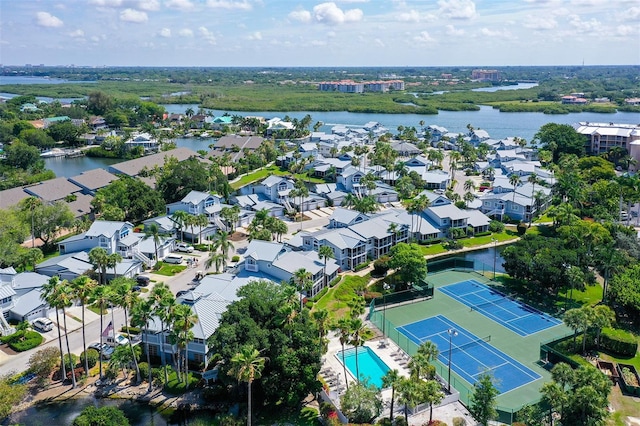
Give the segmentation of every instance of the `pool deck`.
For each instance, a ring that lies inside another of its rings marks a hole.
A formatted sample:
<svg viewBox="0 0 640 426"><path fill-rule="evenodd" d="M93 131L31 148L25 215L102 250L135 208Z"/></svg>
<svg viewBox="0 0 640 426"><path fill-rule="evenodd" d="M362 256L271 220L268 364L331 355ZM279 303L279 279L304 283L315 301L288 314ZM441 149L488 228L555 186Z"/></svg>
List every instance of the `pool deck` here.
<svg viewBox="0 0 640 426"><path fill-rule="evenodd" d="M338 359L336 355L342 351L342 347L336 334L330 332L329 337L328 351L323 358L323 363L320 374L329 385L330 389L329 395L338 406L340 397L345 392L344 369L342 364ZM408 362L410 358L390 339L377 338L364 343L365 345L375 352L390 369L397 369L402 377L409 377ZM466 409L459 401L438 407L433 408L433 418L452 424L453 418L458 417L464 417L468 425L474 425L475 422ZM429 419L429 409L409 416L409 425L421 425L427 423ZM384 408L380 416L388 417L391 395L391 389L383 389L381 393L384 403ZM394 409L394 416L403 416L402 405L396 402ZM347 368L347 377L350 384L355 382L355 378ZM367 326L371 329L375 329L374 325L367 321ZM345 344L345 350L354 347Z"/></svg>

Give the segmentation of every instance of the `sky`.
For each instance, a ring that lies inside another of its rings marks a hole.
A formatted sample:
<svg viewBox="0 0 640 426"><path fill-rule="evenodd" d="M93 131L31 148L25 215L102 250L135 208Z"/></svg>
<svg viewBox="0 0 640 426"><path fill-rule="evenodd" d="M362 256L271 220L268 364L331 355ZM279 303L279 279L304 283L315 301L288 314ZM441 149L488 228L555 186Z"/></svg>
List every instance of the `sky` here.
<svg viewBox="0 0 640 426"><path fill-rule="evenodd" d="M415 66L605 65L640 65L640 2L636 0L343 0L325 1L291 0L0 0L0 64L7 65L148 66Z"/></svg>

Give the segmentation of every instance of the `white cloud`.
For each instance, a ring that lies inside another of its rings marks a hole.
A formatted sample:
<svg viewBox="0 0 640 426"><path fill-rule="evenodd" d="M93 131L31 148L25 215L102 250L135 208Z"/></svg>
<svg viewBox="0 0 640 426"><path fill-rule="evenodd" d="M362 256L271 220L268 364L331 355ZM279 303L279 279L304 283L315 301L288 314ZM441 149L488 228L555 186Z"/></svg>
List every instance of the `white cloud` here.
<svg viewBox="0 0 640 426"><path fill-rule="evenodd" d="M638 34L638 29L636 26L626 25L621 25L616 28L616 34L620 36L626 36Z"/></svg>
<svg viewBox="0 0 640 426"><path fill-rule="evenodd" d="M189 11L194 9L194 4L189 0L167 0L165 3L166 7L173 9L175 9L185 11Z"/></svg>
<svg viewBox="0 0 640 426"><path fill-rule="evenodd" d="M435 41L430 35L427 31L423 31L413 38L413 39L418 42L423 43L430 43Z"/></svg>
<svg viewBox="0 0 640 426"><path fill-rule="evenodd" d="M249 40L262 40L262 34L259 32L257 31L252 33L247 37L248 39Z"/></svg>
<svg viewBox="0 0 640 426"><path fill-rule="evenodd" d="M312 17L310 12L306 10L297 10L289 13L288 16L290 19L306 23L310 22Z"/></svg>
<svg viewBox="0 0 640 426"><path fill-rule="evenodd" d="M168 28L163 28L158 32L158 36L165 38L170 38L171 36L171 30Z"/></svg>
<svg viewBox="0 0 640 426"><path fill-rule="evenodd" d="M541 17L527 16L524 23L524 27L536 30L549 30L554 29L558 27L558 23L554 18L550 17Z"/></svg>
<svg viewBox="0 0 640 426"><path fill-rule="evenodd" d="M335 24L340 24L348 22L356 22L362 20L363 16L363 13L361 9L352 9L343 11L333 2L326 2L314 6L313 10L313 14L316 21L321 23L325 23L330 25Z"/></svg>
<svg viewBox="0 0 640 426"><path fill-rule="evenodd" d="M584 33L598 33L604 30L602 25L597 19L593 18L587 21L583 21L578 15L571 15L567 18L569 19L569 23L577 32Z"/></svg>
<svg viewBox="0 0 640 426"><path fill-rule="evenodd" d="M43 27L56 28L61 27L64 25L63 21L47 12L37 12L36 16L38 25Z"/></svg>
<svg viewBox="0 0 640 426"><path fill-rule="evenodd" d="M492 30L485 27L480 30L481 34L488 37L503 38L507 39L512 37L511 33L507 30Z"/></svg>
<svg viewBox="0 0 640 426"><path fill-rule="evenodd" d="M85 34L83 30L79 29L75 30L70 33L69 34L70 37L75 38L83 38Z"/></svg>
<svg viewBox="0 0 640 426"><path fill-rule="evenodd" d="M623 13L623 16L629 19L635 20L640 19L640 7L631 7Z"/></svg>
<svg viewBox="0 0 640 426"><path fill-rule="evenodd" d="M381 39L378 38L374 39L374 44L379 47L386 47L385 43L381 40Z"/></svg>
<svg viewBox="0 0 640 426"><path fill-rule="evenodd" d="M151 11L156 11L160 9L160 2L157 0L139 0L137 4L137 8L142 10Z"/></svg>
<svg viewBox="0 0 640 426"><path fill-rule="evenodd" d="M206 27L202 26L198 28L198 36L205 40L210 44L212 45L216 44L216 39L215 35L211 32L210 32Z"/></svg>
<svg viewBox="0 0 640 426"><path fill-rule="evenodd" d="M451 26L450 24L446 26L446 34L450 36L461 36L465 34L465 31L462 29L456 29L452 24Z"/></svg>
<svg viewBox="0 0 640 426"><path fill-rule="evenodd" d="M326 41L320 40L313 40L309 43L313 46L317 46L315 47L321 46L325 46L327 45Z"/></svg>
<svg viewBox="0 0 640 426"><path fill-rule="evenodd" d="M207 0L207 6L211 8L222 9L229 9L248 10L252 10L252 5L245 0L241 1L219 0Z"/></svg>
<svg viewBox="0 0 640 426"><path fill-rule="evenodd" d="M411 10L407 12L403 12L398 15L398 21L405 22L416 22L414 23L420 22L420 13L415 10Z"/></svg>
<svg viewBox="0 0 640 426"><path fill-rule="evenodd" d="M440 7L440 12L446 16L453 19L470 19L476 17L476 12L475 3L471 0L439 0L438 4Z"/></svg>
<svg viewBox="0 0 640 426"><path fill-rule="evenodd" d="M96 6L101 7L107 7L116 8L121 6L123 2L123 0L90 0L89 3Z"/></svg>
<svg viewBox="0 0 640 426"><path fill-rule="evenodd" d="M194 35L192 30L187 28L185 28L178 31L178 35L182 37L193 37L193 35Z"/></svg>
<svg viewBox="0 0 640 426"><path fill-rule="evenodd" d="M148 18L147 13L133 9L128 8L120 12L120 21L139 23L147 22Z"/></svg>

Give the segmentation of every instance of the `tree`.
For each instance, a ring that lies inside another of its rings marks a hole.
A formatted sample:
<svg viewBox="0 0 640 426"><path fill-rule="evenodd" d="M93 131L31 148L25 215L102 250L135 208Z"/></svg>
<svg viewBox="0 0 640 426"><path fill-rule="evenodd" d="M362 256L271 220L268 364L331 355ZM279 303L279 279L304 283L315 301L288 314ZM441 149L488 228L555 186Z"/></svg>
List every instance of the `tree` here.
<svg viewBox="0 0 640 426"><path fill-rule="evenodd" d="M83 410L78 417L75 418L73 422L73 426L129 426L130 422L125 415L119 408L111 406L106 406L98 408L92 405L90 405Z"/></svg>
<svg viewBox="0 0 640 426"><path fill-rule="evenodd" d="M431 423L433 419L433 405L441 402L444 397L444 392L442 392L441 387L438 381L434 380L428 380L424 382L424 386L423 393L425 401L429 403L430 407L430 417L429 422Z"/></svg>
<svg viewBox="0 0 640 426"><path fill-rule="evenodd" d="M399 373L398 369L389 369L382 378L382 384L384 388L391 388L390 410L389 413L389 421L392 422L393 420L394 405L396 397L395 392L397 387L401 384L402 378Z"/></svg>
<svg viewBox="0 0 640 426"><path fill-rule="evenodd" d="M419 246L414 243L409 244L403 243L399 243L392 247L389 253L391 257L389 264L390 268L396 269L401 282L400 286L405 288L412 284L419 283L426 276L427 270L427 264L425 259Z"/></svg>
<svg viewBox="0 0 640 426"><path fill-rule="evenodd" d="M42 286L42 291L41 298L50 306L55 308L56 314L56 321L58 332L58 338L60 358L62 374L61 377L61 381L66 380L66 367L64 361L64 354L62 344L62 337L61 326L59 318L59 313L57 300L60 286L60 282L58 277L54 275L47 283Z"/></svg>
<svg viewBox="0 0 640 426"><path fill-rule="evenodd" d="M212 249L215 250L220 250L223 256L224 260L224 267L228 259L228 255L229 251L233 249L234 245L230 238L230 234L219 229L213 236L213 240Z"/></svg>
<svg viewBox="0 0 640 426"><path fill-rule="evenodd" d="M162 283L158 283L154 287L151 293L150 300L153 300L153 314L159 318L161 331L161 341L165 343L165 328L171 319L171 314L175 306L176 301L174 295L166 284ZM165 367L166 363L166 359L163 348L164 344L160 345L159 344L161 361L164 373L164 383L168 383L168 373Z"/></svg>
<svg viewBox="0 0 640 426"><path fill-rule="evenodd" d="M136 300L132 308L132 325L138 327L143 327L144 329L143 338L147 337L144 342L148 368L148 392L152 392L152 386L153 382L151 364L148 337L148 330L149 322L153 319L154 313L153 307L154 303L154 299L148 298L150 299L136 299Z"/></svg>
<svg viewBox="0 0 640 426"><path fill-rule="evenodd" d="M509 182L514 188L513 193L513 197L512 202L515 203L516 190L518 186L521 182L520 176L516 173L512 173L509 177Z"/></svg>
<svg viewBox="0 0 640 426"><path fill-rule="evenodd" d="M158 245L162 243L161 234L160 228L157 223L153 222L144 228L144 234L143 240L152 239L154 246L154 256L155 256L154 260L157 262L159 261L158 250Z"/></svg>
<svg viewBox="0 0 640 426"><path fill-rule="evenodd" d="M534 135L534 140L545 150L552 152L552 161L556 164L562 154L574 154L580 157L585 155L585 142L584 137L577 132L571 125L552 123L547 123L540 128L538 132Z"/></svg>
<svg viewBox="0 0 640 426"><path fill-rule="evenodd" d="M283 327L282 316L277 314L284 305L294 303L292 287L261 281L254 281L242 287L238 292L239 299L230 304L220 320L220 324L208 342L212 352L220 354L221 358L226 360L230 359L246 345L262 348L261 355L270 359L263 372L261 381L252 385L252 392L260 396L264 404L279 410L297 407L309 394L320 391L321 385L317 379L322 355L322 347L318 342L318 331L307 310L300 312L297 320L291 326L291 334ZM225 382L230 365L226 363L220 366L219 379Z"/></svg>
<svg viewBox="0 0 640 426"><path fill-rule="evenodd" d="M112 283L115 299L118 305L124 309L125 324L129 325L129 313L138 297L136 293L133 292L133 286L135 282L132 279L123 277L113 279ZM136 373L136 383L141 382L140 371L137 359L132 342L132 339L128 339L128 345L132 355Z"/></svg>
<svg viewBox="0 0 640 426"><path fill-rule="evenodd" d="M31 235L32 249L35 243L35 238L34 223L35 217L34 210L42 205L42 201L38 198L34 196L31 196L24 199L19 202L19 206L23 212L30 211L31 229Z"/></svg>
<svg viewBox="0 0 640 426"><path fill-rule="evenodd" d="M195 337L191 330L198 321L198 316L194 314L190 306L181 304L174 307L172 315L172 331L170 335L178 347L179 351L184 350L184 374L186 385L185 389L188 389L189 380L188 365L188 343ZM180 362L178 360L178 374L180 377ZM180 360L180 354L179 352L178 359Z"/></svg>
<svg viewBox="0 0 640 426"><path fill-rule="evenodd" d="M98 283L84 274L71 281L72 297L80 301L82 312L81 321L82 319L82 329L83 351L85 354L87 350L86 346L85 324L85 305L90 299ZM89 377L89 369L87 357L84 357L85 371L85 375Z"/></svg>
<svg viewBox="0 0 640 426"><path fill-rule="evenodd" d="M53 347L47 347L37 351L30 356L28 364L29 366L29 371L37 375L40 381L45 381L50 377L53 370L58 364L60 360L58 358L58 351Z"/></svg>
<svg viewBox="0 0 640 426"><path fill-rule="evenodd" d="M640 264L635 264L615 276L611 280L611 284L608 297L613 302L618 304L626 309L636 323L640 318Z"/></svg>
<svg viewBox="0 0 640 426"><path fill-rule="evenodd" d="M47 302L57 310L62 308L62 314L64 329L68 331L66 316L66 308L72 306L73 302L72 295L72 291L67 280L58 281L57 277L52 277L49 282L49 283L56 278L53 288L53 292L48 295L49 296ZM72 379L72 388L76 389L76 375L72 365L71 377ZM71 354L69 342L68 333L65 333L65 338L68 356L71 358ZM60 327L58 323L59 334L60 332ZM62 362L64 365L64 358Z"/></svg>
<svg viewBox="0 0 640 426"><path fill-rule="evenodd" d="M171 218L176 224L177 225L180 232L180 240L184 242L184 229L187 225L187 219L189 215L189 213L185 211L181 210L177 210L172 214Z"/></svg>
<svg viewBox="0 0 640 426"><path fill-rule="evenodd" d="M398 387L399 396L398 401L404 406L405 424L409 425L408 418L408 410L411 408L415 408L422 400L422 381L417 381L410 378L402 378Z"/></svg>
<svg viewBox="0 0 640 426"><path fill-rule="evenodd" d="M105 249L101 247L95 247L89 251L88 257L90 262L99 273L100 281L101 284L106 284L106 275L107 267L109 263L109 255Z"/></svg>
<svg viewBox="0 0 640 426"><path fill-rule="evenodd" d="M74 217L67 204L63 202L57 201L52 203L45 203L39 206L34 209L34 233L35 237L40 238L46 247L50 247L53 241L57 236L61 228L68 228L73 224Z"/></svg>
<svg viewBox="0 0 640 426"><path fill-rule="evenodd" d="M583 308L574 308L576 309L571 309L566 312L563 319L566 325L574 331L573 344L575 351L576 341L578 331L583 331L585 335L590 323L589 313L587 309Z"/></svg>
<svg viewBox="0 0 640 426"><path fill-rule="evenodd" d="M341 409L350 422L354 424L368 424L372 423L374 419L380 415L383 405L381 394L379 389L374 384L368 384L366 379L351 386L341 398Z"/></svg>
<svg viewBox="0 0 640 426"><path fill-rule="evenodd" d="M97 91L89 93L87 100L87 111L92 114L99 115L103 115L107 113L112 108L113 102L112 98L104 92Z"/></svg>
<svg viewBox="0 0 640 426"><path fill-rule="evenodd" d="M610 327L615 321L615 313L611 309L611 308L605 305L596 305L592 310L592 316L591 325L596 331L596 344L599 351L600 345L600 338L602 329L606 327Z"/></svg>
<svg viewBox="0 0 640 426"><path fill-rule="evenodd" d="M342 349L341 353L346 387L348 390L349 386L345 358L345 344L351 343L350 342L352 327L352 322L347 318L342 318L335 324L334 330L338 332L338 336Z"/></svg>
<svg viewBox="0 0 640 426"><path fill-rule="evenodd" d="M352 321L350 330L351 332L351 336L350 343L354 346L355 350L356 372L356 381L359 382L361 381L359 370L358 353L358 347L363 346L365 342L364 335L367 329L363 321L359 318L353 318Z"/></svg>
<svg viewBox="0 0 640 426"><path fill-rule="evenodd" d="M104 318L104 314L106 306L110 303L111 297L111 288L105 285L98 285L94 290L91 296L91 300L99 307L100 311L100 346L102 349L103 342ZM102 350L101 348L99 359L100 378L102 379L103 375L102 360Z"/></svg>
<svg viewBox="0 0 640 426"><path fill-rule="evenodd" d="M165 202L159 192L151 188L140 179L124 176L110 183L110 184L98 190L94 199L91 203L94 208L96 215L100 216L109 208L119 208L124 214L123 220L136 223L141 222L151 217L157 216L165 212Z"/></svg>
<svg viewBox="0 0 640 426"><path fill-rule="evenodd" d="M261 378L262 374L267 358L260 356L260 352L252 346L249 345L242 348L240 352L236 353L230 361L232 366L229 372L238 382L246 382L248 386L247 421L248 426L252 424L252 405L251 400L252 396L251 387L254 380Z"/></svg>
<svg viewBox="0 0 640 426"><path fill-rule="evenodd" d="M488 373L482 373L474 385L474 390L470 400L469 411L478 422L483 425L488 425L489 420L495 419L497 416L496 403L496 397L498 396L499 392L493 383L492 378Z"/></svg>
<svg viewBox="0 0 640 426"><path fill-rule="evenodd" d="M318 250L318 256L323 262L323 267L324 285L325 289L328 286L326 270L327 259L336 259L332 248L326 245L321 245Z"/></svg>
<svg viewBox="0 0 640 426"><path fill-rule="evenodd" d="M303 307L303 302L304 298L303 293L308 293L311 289L313 285L312 274L304 268L300 268L295 271L292 277L292 281L299 293L300 311L302 311Z"/></svg>

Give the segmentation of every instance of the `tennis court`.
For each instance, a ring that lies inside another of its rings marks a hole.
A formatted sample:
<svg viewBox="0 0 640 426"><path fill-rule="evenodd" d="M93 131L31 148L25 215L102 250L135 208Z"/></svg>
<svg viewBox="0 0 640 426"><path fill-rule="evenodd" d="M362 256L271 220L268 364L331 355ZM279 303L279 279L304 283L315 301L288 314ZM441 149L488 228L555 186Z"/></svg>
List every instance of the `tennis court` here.
<svg viewBox="0 0 640 426"><path fill-rule="evenodd" d="M397 330L418 345L428 340L437 345L440 353L438 359L445 365L449 364L449 341L451 337L451 369L469 383L473 385L481 374L486 372L490 373L495 380L495 385L501 393L505 393L541 378L541 376L489 344L490 336L479 338L442 315L438 315L399 327ZM454 334L449 335L449 330L455 330Z"/></svg>
<svg viewBox="0 0 640 426"><path fill-rule="evenodd" d="M492 289L474 280L467 280L438 288L437 290L458 301L468 306L516 333L522 336L527 336L558 325L562 322L527 305L509 298L501 292Z"/></svg>

